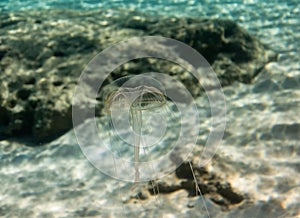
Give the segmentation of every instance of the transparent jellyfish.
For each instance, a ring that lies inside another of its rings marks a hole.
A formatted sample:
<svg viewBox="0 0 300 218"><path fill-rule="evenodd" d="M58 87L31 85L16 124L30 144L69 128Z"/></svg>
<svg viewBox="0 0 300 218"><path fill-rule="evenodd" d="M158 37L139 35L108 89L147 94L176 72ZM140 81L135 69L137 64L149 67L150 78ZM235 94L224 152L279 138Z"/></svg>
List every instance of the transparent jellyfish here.
<svg viewBox="0 0 300 218"><path fill-rule="evenodd" d="M172 143L164 143L164 137L168 128L176 129L176 126L169 126L165 119L158 115L169 116L170 123L179 123L181 115L179 112L171 108L168 104L167 96L162 84L157 80L144 75L142 76L127 76L116 80L110 84L103 90L104 108L106 114L109 118L110 139L111 150L118 158L123 157L130 159L131 153L133 158L131 160L134 164L134 188L140 180L140 170L139 165L144 162L150 162L152 150L147 148L154 147L159 144L164 144L158 148L160 156L163 149L169 150ZM196 193L201 193L190 161L189 165L194 178ZM159 194L159 190L152 182L153 193ZM143 159L141 148L142 148L147 159ZM130 146L133 153L129 152ZM132 131L126 131L129 127ZM181 137L177 134L175 138ZM116 177L121 178L118 174ZM139 197L137 193L137 199ZM155 130L150 130L152 128Z"/></svg>
<svg viewBox="0 0 300 218"><path fill-rule="evenodd" d="M161 114L159 114L159 110L166 111L167 99L161 84L155 79L145 76L127 76L116 80L108 86L104 92L104 99L105 111L110 119L110 128L114 133L110 136L112 147L116 142L112 135L119 137L118 143L122 142L122 146L129 145L133 146L133 158L135 174L134 175L134 182L139 182L140 176L139 165L141 161L149 161L146 159L140 160L142 146L146 157L150 153L146 153L147 147L153 146L161 141L167 127L161 118ZM117 149L117 156L122 156L127 152L121 153L123 149ZM124 130L128 130L128 127L131 128L131 134L124 133Z"/></svg>

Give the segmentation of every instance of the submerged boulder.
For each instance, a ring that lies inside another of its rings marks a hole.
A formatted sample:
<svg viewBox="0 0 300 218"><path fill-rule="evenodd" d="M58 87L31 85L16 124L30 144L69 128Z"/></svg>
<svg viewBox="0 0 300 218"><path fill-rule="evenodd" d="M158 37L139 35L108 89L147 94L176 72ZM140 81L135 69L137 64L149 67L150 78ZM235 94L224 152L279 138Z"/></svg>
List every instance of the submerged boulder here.
<svg viewBox="0 0 300 218"><path fill-rule="evenodd" d="M176 39L189 45L202 54L208 61L218 76L220 81L223 86L231 84L235 81L249 83L258 74L265 64L273 60L276 55L233 21L197 18L155 17L135 12L117 11L71 11L49 10L47 11L32 11L14 12L14 14L2 13L0 17L0 73L1 84L0 89L0 138L23 135L33 136L36 140L49 140L72 128L71 105L72 96L81 72L91 59L99 52L116 42L136 36L158 35ZM151 58L129 61L112 72L106 82L108 83L122 76L130 74L136 74L153 71L167 73L184 84L195 98L204 91L186 69L168 61ZM90 106L83 97L76 102L77 106L81 108ZM99 108L96 108L96 115L100 115L102 100L97 98ZM143 45L151 47L153 45Z"/></svg>

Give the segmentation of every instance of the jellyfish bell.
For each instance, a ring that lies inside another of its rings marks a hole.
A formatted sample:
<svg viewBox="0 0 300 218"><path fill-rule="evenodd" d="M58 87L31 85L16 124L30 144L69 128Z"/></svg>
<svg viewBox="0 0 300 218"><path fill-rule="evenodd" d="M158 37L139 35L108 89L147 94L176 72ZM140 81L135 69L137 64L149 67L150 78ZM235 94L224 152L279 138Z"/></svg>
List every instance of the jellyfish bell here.
<svg viewBox="0 0 300 218"><path fill-rule="evenodd" d="M162 105L166 102L166 93L162 84L157 80L149 76L143 75L135 75L133 76L128 76L122 77L114 81L106 87L105 87L103 99L105 100L106 109L111 109L113 103L115 107L119 105L117 104L131 103L132 109L143 110L160 107Z"/></svg>
<svg viewBox="0 0 300 218"><path fill-rule="evenodd" d="M162 106L166 103L166 98L163 93L159 90L153 87L150 87L142 85L134 88L124 88L122 87L108 95L105 100L105 110L108 112L112 110L114 108L131 107L132 110L145 110L154 109L158 108Z"/></svg>
<svg viewBox="0 0 300 218"><path fill-rule="evenodd" d="M123 141L130 145L134 145L136 134L141 135L143 142L141 146L145 147L154 145L161 140L166 130L166 124L161 108L165 113L166 109L165 107L167 100L163 86L158 80L147 75L137 75L135 76L128 76L120 78L114 81L105 88L104 95L105 109L106 113L110 118L115 133L121 137ZM128 128L132 130L130 134L123 134ZM136 116L144 116L141 120L136 120ZM144 129L144 131L139 129Z"/></svg>

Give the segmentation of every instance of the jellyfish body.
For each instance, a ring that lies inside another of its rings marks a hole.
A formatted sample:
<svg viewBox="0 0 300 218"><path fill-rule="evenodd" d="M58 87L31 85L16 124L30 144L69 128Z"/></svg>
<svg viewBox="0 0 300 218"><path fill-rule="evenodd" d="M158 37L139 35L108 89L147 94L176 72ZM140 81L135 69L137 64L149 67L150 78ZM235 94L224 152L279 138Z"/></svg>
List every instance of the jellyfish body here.
<svg viewBox="0 0 300 218"><path fill-rule="evenodd" d="M138 182L143 180L145 173L143 170L145 165L142 165L140 151L142 146L145 150L144 129L147 124L144 119L146 117L146 112L153 111L162 111L166 109L167 114L172 124L171 126L167 125L167 127L171 127L172 133L178 131L175 136L181 137L181 140L177 140L175 146L179 143L185 145L192 140L195 133L197 133L194 128L187 128L191 131L186 130L185 134L181 134L182 128L191 126L189 122L182 123L182 115L185 121L189 121L191 120L186 118L193 112L198 112L192 107L184 107L178 103L179 108L171 101L172 108L170 108L170 101L167 101L166 92L160 88L163 86L156 80L143 76L127 76L116 80L107 87L107 90L104 90L104 110L109 116L111 121L119 114L122 120L126 119L121 112L125 112L129 122L125 125L130 126L133 137L133 140L129 141L121 137L121 139L129 144L133 145L133 169L130 168L130 172L134 171L133 180L134 184L131 190L136 186ZM195 193L202 195L196 176L193 169L192 163L188 161L195 184ZM155 187L155 184L153 183L154 177L145 176L152 183L153 193L159 194L159 186ZM116 129L118 129L118 119L115 119L115 123L111 122L111 124L110 129L118 133ZM164 148L169 146L173 144L173 143L169 141L166 143L162 143ZM204 206L209 217L209 212L203 199ZM183 160L180 159L179 161L175 160L175 164L180 164ZM192 150L189 145L185 150L186 151ZM164 121L160 120L159 125L162 125ZM160 138L158 142L166 142ZM139 194L137 194L135 198L139 199ZM197 124L197 118L193 121ZM120 125L120 128L124 128L124 125ZM180 124L178 129L176 123ZM157 198L157 205L160 205ZM153 161L146 158L149 162ZM119 156L123 156L123 154L119 154ZM132 177L130 173L130 181ZM180 149L180 146L175 149ZM151 170L146 172L153 172ZM183 114L182 111L187 113ZM162 151L158 149L160 153Z"/></svg>
<svg viewBox="0 0 300 218"><path fill-rule="evenodd" d="M133 131L134 137L133 143L134 149L134 168L135 172L134 177L134 182L138 182L140 178L139 166L140 160L140 150L143 137L142 133L143 125L143 111L152 110L157 109L163 107L166 103L166 98L164 93L159 88L160 85L158 81L149 80L149 78L141 77L123 77L115 81L111 84L111 88L104 98L105 106L105 111L108 113L115 109L118 110L127 110L128 114L129 122Z"/></svg>

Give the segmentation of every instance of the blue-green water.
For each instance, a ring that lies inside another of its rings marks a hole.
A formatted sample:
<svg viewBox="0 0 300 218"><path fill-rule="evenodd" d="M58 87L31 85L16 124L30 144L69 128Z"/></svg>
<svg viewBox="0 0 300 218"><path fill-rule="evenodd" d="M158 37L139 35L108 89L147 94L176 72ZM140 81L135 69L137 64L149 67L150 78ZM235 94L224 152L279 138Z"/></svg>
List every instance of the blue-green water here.
<svg viewBox="0 0 300 218"><path fill-rule="evenodd" d="M280 217L299 216L300 212L300 168L300 148L298 128L300 124L300 17L299 0L279 1L246 0L242 1L203 0L197 1L172 1L168 0L152 1L58 1L19 1L15 0L7 1L0 0L0 13L31 10L57 9L90 10L103 10L108 11L112 9L137 10L157 16L161 14L176 16L189 16L215 18L227 18L235 21L279 54L278 62L269 64L253 84L247 85L237 83L230 87L224 88L227 104L227 123L226 134L217 154L217 159L210 168L218 173L224 174L234 187L250 195L258 205L246 210L236 210L228 214L219 211L211 203L207 202L212 217ZM44 147L32 148L7 140L0 141L0 217L82 217L86 216L103 217L125 215L122 211L122 201L130 196L130 185L106 177L90 165L80 151L73 132L69 132L61 138L50 143ZM163 208L155 207L155 201L126 205L126 209L132 217L158 217L164 215L171 217L182 217L190 213L192 217L200 214L196 211L181 212L187 209L188 201L184 192L163 196ZM200 125L204 133L199 138L199 142L205 141L208 127L207 120L202 117ZM201 114L208 114L206 99L198 98L197 102L203 110ZM282 208L277 212L259 203L261 201L272 206L277 205L273 202L277 200ZM274 84L280 88L276 90L269 88ZM113 162L108 162L107 167L113 167ZM87 132L87 142L91 143ZM13 29L12 34L18 31Z"/></svg>
<svg viewBox="0 0 300 218"><path fill-rule="evenodd" d="M26 0L22 1L12 0L2 0L0 3L0 11L6 12L24 10L62 9L85 10L104 10L113 9L136 10L154 15L161 14L180 16L190 16L229 19L233 20L240 24L253 34L258 36L262 41L268 44L273 44L272 48L276 51L283 52L287 52L291 50L298 52L300 48L299 37L300 28L299 21L300 8L298 0L291 0L287 1L279 0L272 1L248 0L243 1L241 0L198 0L170 0L150 1L146 0L142 1L96 1L88 0L84 1L68 0L67 1L61 0L44 1L40 0Z"/></svg>

